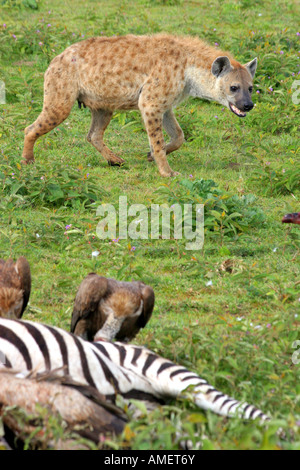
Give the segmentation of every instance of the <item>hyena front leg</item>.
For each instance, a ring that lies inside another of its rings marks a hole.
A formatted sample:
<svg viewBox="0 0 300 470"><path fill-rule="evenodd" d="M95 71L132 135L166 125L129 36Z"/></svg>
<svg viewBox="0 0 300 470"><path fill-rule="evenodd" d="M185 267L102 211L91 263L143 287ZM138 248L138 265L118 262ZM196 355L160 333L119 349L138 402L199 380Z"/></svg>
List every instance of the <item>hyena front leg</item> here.
<svg viewBox="0 0 300 470"><path fill-rule="evenodd" d="M122 158L118 157L104 144L103 139L104 133L112 117L112 112L108 110L101 109L97 110L91 110L92 114L92 120L90 129L88 134L87 139L102 155L108 162L109 165L120 165L125 162Z"/></svg>
<svg viewBox="0 0 300 470"><path fill-rule="evenodd" d="M160 175L164 177L176 176L178 173L173 171L170 167L167 160L166 155L166 147L163 135L162 126L163 116L163 112L160 112L155 104L150 103L143 99L143 91L140 96L139 107L144 121L150 144L151 152L158 167Z"/></svg>
<svg viewBox="0 0 300 470"><path fill-rule="evenodd" d="M169 136L171 140L166 146L166 155L178 149L182 144L184 140L184 136L183 132L176 119L172 109L170 109L164 113L163 118L163 127ZM151 152L152 150L147 154L148 161L153 161L154 159Z"/></svg>
<svg viewBox="0 0 300 470"><path fill-rule="evenodd" d="M45 75L44 92L44 100L43 109L36 121L25 129L25 133L24 146L22 156L22 163L30 163L34 161L34 155L33 150L36 140L41 136L47 133L60 124L67 118L70 113L74 103L76 101L78 92L76 87L71 83L66 80L57 77L57 75L52 69L48 69Z"/></svg>

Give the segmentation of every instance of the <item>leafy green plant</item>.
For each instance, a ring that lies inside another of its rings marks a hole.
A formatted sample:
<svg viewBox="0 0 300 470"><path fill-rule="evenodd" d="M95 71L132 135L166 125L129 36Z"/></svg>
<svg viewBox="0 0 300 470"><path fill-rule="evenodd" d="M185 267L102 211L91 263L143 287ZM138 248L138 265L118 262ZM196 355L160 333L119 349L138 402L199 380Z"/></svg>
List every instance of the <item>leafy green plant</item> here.
<svg viewBox="0 0 300 470"><path fill-rule="evenodd" d="M4 8L19 8L17 9L26 8L30 8L34 10L37 10L38 8L38 1L34 0L2 0L1 3Z"/></svg>
<svg viewBox="0 0 300 470"><path fill-rule="evenodd" d="M300 188L300 166L295 164L294 159L290 159L283 164L274 164L270 162L261 161L260 167L254 171L251 180L259 183L262 193L266 195L270 195L274 196L280 194L288 194L298 192Z"/></svg>
<svg viewBox="0 0 300 470"><path fill-rule="evenodd" d="M62 166L58 165L55 169L51 168L47 168L38 164L33 165L28 168L24 168L18 164L14 167L2 164L0 167L0 182L2 186L3 194L12 198L20 203L36 205L40 205L69 206L74 208L85 207L100 200L105 192L102 188L99 188L99 183L95 177L90 177L88 173L82 171L82 168L73 169L67 166Z"/></svg>
<svg viewBox="0 0 300 470"><path fill-rule="evenodd" d="M114 114L113 120L114 120L123 128L121 129L125 129L129 128L130 133L131 132L141 132L141 131L145 132L145 127L142 121L140 113L136 111L130 111L126 112L118 112Z"/></svg>
<svg viewBox="0 0 300 470"><path fill-rule="evenodd" d="M251 227L261 226L265 219L264 213L260 208L255 206L256 197L252 194L239 196L230 193L220 189L214 181L201 179L200 180L184 179L177 183L160 187L155 193L158 201L164 200L168 200L169 205L178 204L183 205L187 203L195 205L200 204L204 204L204 226L207 230L220 235L222 246L224 236L230 237L234 237L239 233L247 231ZM196 217L194 211L194 222Z"/></svg>

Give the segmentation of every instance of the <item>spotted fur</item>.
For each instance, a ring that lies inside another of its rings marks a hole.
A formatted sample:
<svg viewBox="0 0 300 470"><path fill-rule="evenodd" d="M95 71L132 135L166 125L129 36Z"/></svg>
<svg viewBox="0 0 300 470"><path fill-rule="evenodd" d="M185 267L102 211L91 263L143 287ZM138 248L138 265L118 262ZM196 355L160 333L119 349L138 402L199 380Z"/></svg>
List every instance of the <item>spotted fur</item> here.
<svg viewBox="0 0 300 470"><path fill-rule="evenodd" d="M149 36L139 36L131 35L115 37L98 37L85 40L72 45L52 60L45 74L43 110L35 122L25 129L25 138L22 162L27 163L34 161L33 148L36 140L57 126L67 118L75 102L91 109L92 123L87 139L102 155L110 165L120 165L125 161L113 153L104 143L103 136L115 110L139 109L144 121L150 144L150 152L149 159L155 160L161 176L169 177L177 174L169 166L166 155L178 149L184 141L184 136L173 112L173 107L190 96L194 96L215 101L229 108L235 114L243 118L252 108L251 94L257 59L242 65L227 53L210 46L196 37L183 37L166 34L157 34ZM170 137L170 142L165 144L163 133L163 127Z"/></svg>

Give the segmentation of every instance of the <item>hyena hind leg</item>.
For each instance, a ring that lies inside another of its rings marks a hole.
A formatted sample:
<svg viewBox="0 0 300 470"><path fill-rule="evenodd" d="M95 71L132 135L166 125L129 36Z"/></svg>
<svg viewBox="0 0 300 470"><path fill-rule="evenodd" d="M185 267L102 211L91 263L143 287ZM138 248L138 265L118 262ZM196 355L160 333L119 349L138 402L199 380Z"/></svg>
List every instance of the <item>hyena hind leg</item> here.
<svg viewBox="0 0 300 470"><path fill-rule="evenodd" d="M69 115L76 99L75 95L67 101L62 102L50 102L49 96L45 96L43 109L36 121L25 129L25 133L24 146L22 156L22 163L30 163L34 161L34 154L33 150L35 142L41 136L49 132L63 122ZM53 100L53 95L50 96Z"/></svg>
<svg viewBox="0 0 300 470"><path fill-rule="evenodd" d="M126 161L115 155L104 143L103 139L104 133L112 117L112 112L108 110L100 109L98 110L91 110L92 114L92 120L90 129L88 134L87 139L102 155L107 161L109 165L115 166L119 166Z"/></svg>
<svg viewBox="0 0 300 470"><path fill-rule="evenodd" d="M184 134L176 119L174 114L172 110L169 110L164 113L163 118L163 127L169 136L171 141L166 145L166 155L176 150L181 146L184 141ZM151 150L147 155L148 161L153 161L154 159L153 155Z"/></svg>

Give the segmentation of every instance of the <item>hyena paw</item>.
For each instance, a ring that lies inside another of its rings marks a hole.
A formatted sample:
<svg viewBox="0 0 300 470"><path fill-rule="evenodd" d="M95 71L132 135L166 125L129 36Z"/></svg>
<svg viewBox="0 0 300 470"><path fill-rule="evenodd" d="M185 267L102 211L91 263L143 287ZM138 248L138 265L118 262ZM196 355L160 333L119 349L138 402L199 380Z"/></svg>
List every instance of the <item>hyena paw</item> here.
<svg viewBox="0 0 300 470"><path fill-rule="evenodd" d="M109 166L122 166L125 162L126 161L120 158L117 158L113 160L109 160L108 163Z"/></svg>
<svg viewBox="0 0 300 470"><path fill-rule="evenodd" d="M175 177L179 175L180 175L180 173L172 170L168 171L162 171L161 169L160 174L163 177Z"/></svg>
<svg viewBox="0 0 300 470"><path fill-rule="evenodd" d="M27 158L21 160L21 164L27 165L28 164L32 164L36 161L35 160L34 158L26 159Z"/></svg>

